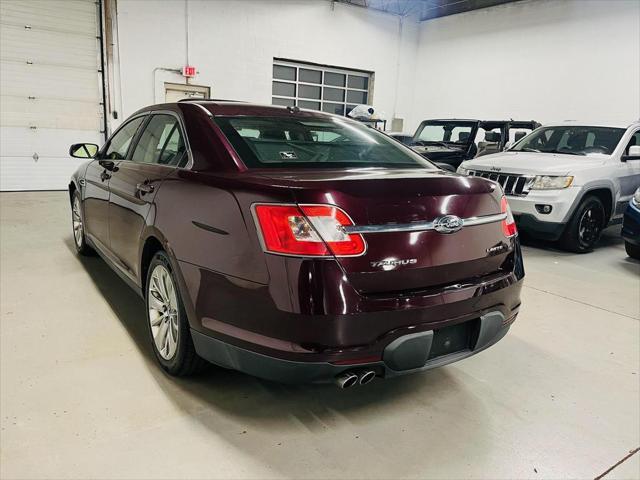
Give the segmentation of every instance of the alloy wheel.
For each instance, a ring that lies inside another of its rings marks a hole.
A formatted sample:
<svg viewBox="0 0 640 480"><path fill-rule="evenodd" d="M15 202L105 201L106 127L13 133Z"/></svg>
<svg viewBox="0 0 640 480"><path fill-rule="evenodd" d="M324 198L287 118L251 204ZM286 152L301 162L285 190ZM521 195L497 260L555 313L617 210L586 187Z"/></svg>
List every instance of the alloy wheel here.
<svg viewBox="0 0 640 480"><path fill-rule="evenodd" d="M162 265L156 265L152 272L148 287L147 298L150 325L152 334L156 348L161 357L166 360L171 360L174 356L177 350L179 330L178 327L178 305L175 286L171 275L167 268Z"/></svg>
<svg viewBox="0 0 640 480"><path fill-rule="evenodd" d="M586 246L591 246L598 240L603 224L603 216L601 211L596 206L592 206L583 212L583 213L579 223L578 232L580 242Z"/></svg>
<svg viewBox="0 0 640 480"><path fill-rule="evenodd" d="M80 211L81 211L80 200L76 195L73 200L72 211L72 219L74 238L76 244L78 248L82 248L83 238L83 222L82 217Z"/></svg>

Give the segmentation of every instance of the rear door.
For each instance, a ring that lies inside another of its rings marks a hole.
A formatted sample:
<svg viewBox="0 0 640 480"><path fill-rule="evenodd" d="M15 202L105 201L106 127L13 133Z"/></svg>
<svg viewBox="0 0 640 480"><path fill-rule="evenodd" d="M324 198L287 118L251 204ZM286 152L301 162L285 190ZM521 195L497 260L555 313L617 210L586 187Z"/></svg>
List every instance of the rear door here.
<svg viewBox="0 0 640 480"><path fill-rule="evenodd" d="M513 245L502 231L501 190L497 184L479 178L461 177L412 170L408 171L386 171L377 175L369 173L360 176L353 174L342 180L303 182L306 188L294 188L298 204L330 203L341 207L361 230L368 248L363 255L354 257L338 257L339 262L354 287L364 293L376 293L426 289L456 284L499 271ZM441 233L423 224L452 214L467 221L467 226L454 233Z"/></svg>
<svg viewBox="0 0 640 480"><path fill-rule="evenodd" d="M188 160L185 143L185 138L177 117L171 113L153 114L139 135L129 159L119 162L110 182L109 228L110 236L110 248L123 268L134 278L138 276L139 243L146 219L152 207L154 198L162 180L176 168L185 165Z"/></svg>

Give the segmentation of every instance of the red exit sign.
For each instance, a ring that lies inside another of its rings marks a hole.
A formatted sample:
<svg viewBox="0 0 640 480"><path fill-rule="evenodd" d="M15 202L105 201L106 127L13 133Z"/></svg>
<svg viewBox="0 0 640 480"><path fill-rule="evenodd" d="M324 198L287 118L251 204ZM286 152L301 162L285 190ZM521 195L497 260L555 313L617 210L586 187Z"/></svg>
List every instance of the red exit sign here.
<svg viewBox="0 0 640 480"><path fill-rule="evenodd" d="M182 72L183 76L188 77L194 77L196 74L196 67L194 66L184 66L182 70Z"/></svg>

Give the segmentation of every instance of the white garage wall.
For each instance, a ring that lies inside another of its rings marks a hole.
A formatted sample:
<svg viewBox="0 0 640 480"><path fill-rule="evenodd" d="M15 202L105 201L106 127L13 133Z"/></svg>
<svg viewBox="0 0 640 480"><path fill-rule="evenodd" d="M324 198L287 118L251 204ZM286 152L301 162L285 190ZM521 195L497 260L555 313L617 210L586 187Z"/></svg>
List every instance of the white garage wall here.
<svg viewBox="0 0 640 480"><path fill-rule="evenodd" d="M636 0L529 0L432 20L421 24L415 82L414 105L409 123L414 129L421 119L444 117L536 119L545 123L569 119L598 122L629 122L640 118L640 2Z"/></svg>
<svg viewBox="0 0 640 480"><path fill-rule="evenodd" d="M163 82L185 83L180 74L155 69L162 68L180 68L187 63L187 44L185 12L188 11L189 63L197 67L199 74L191 83L211 87L212 97L271 103L272 58L277 57L371 71L375 72L373 105L386 113L388 118L408 115L412 98L413 62L417 50L418 24L408 20L401 21L398 17L362 8L323 1L221 1L174 0L164 1L136 0L117 0L120 67L122 83L122 112L119 121L143 106L163 100Z"/></svg>

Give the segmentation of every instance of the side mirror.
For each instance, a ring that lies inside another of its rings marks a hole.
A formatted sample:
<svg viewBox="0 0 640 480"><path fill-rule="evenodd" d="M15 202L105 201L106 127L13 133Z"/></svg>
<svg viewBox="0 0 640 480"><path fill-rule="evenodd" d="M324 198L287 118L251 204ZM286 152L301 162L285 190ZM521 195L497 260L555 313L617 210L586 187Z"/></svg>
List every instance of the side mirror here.
<svg viewBox="0 0 640 480"><path fill-rule="evenodd" d="M636 160L640 160L640 145L632 145L634 146L630 146L627 154L622 156L621 159L623 161Z"/></svg>
<svg viewBox="0 0 640 480"><path fill-rule="evenodd" d="M70 157L87 159L95 157L99 149L98 145L90 143L79 143L71 145L69 152Z"/></svg>

